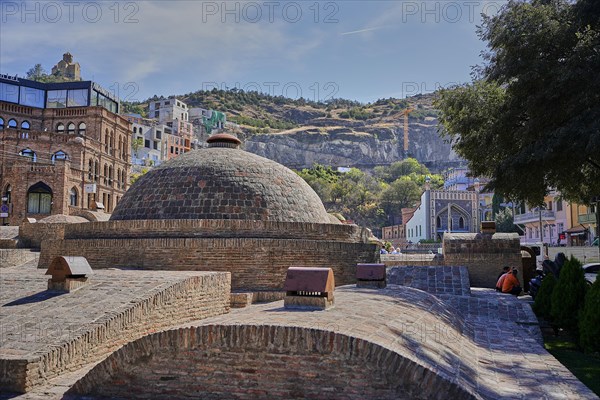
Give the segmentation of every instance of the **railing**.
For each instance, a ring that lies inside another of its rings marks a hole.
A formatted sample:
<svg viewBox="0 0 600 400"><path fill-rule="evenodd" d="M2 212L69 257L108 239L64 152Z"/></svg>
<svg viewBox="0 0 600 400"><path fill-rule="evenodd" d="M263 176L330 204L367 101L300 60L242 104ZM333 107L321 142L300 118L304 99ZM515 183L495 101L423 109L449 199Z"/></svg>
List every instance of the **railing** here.
<svg viewBox="0 0 600 400"><path fill-rule="evenodd" d="M540 217L540 211L532 211L522 214L518 214L514 216L514 223L519 224L531 222L539 221ZM550 210L541 210L541 219L545 221L550 220L556 220L555 212Z"/></svg>
<svg viewBox="0 0 600 400"><path fill-rule="evenodd" d="M596 214L594 213L589 213L587 214L579 215L578 218L578 222L579 224L583 224L592 223L592 224L596 222Z"/></svg>

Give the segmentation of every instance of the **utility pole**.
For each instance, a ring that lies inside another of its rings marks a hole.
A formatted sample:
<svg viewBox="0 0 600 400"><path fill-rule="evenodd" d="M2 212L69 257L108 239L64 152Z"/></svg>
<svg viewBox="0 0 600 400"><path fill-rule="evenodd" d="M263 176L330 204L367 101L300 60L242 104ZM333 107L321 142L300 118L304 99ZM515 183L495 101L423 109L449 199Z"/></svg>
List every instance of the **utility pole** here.
<svg viewBox="0 0 600 400"><path fill-rule="evenodd" d="M544 236L543 232L542 215L542 206L538 207L539 215L539 224L540 238L540 242L543 243Z"/></svg>

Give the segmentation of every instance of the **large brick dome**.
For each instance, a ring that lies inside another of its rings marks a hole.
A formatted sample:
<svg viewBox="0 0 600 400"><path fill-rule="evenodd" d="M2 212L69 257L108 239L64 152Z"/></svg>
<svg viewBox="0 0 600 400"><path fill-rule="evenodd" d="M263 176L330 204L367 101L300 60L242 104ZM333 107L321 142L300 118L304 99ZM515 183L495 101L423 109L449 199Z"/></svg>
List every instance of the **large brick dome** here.
<svg viewBox="0 0 600 400"><path fill-rule="evenodd" d="M111 220L188 219L232 219L295 222L332 223L319 197L305 181L292 171L280 164L236 148L238 143L228 140L213 140L207 148L197 150L184 154L153 169L139 179L125 194L111 216Z"/></svg>

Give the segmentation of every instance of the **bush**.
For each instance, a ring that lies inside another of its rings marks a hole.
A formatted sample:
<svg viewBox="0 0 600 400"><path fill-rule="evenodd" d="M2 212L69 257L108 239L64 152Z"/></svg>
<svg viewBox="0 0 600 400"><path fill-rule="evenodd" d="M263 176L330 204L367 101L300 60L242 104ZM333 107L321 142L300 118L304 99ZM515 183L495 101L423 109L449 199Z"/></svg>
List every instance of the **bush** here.
<svg viewBox="0 0 600 400"><path fill-rule="evenodd" d="M551 273L542 279L542 284L537 293L533 307L533 311L539 316L551 321L551 316L552 294L557 282L555 277Z"/></svg>
<svg viewBox="0 0 600 400"><path fill-rule="evenodd" d="M580 344L585 352L600 352L600 280L598 278L588 291L586 295L583 309L579 317Z"/></svg>
<svg viewBox="0 0 600 400"><path fill-rule="evenodd" d="M584 304L586 290L587 288L581 262L572 256L561 269L559 278L553 291L552 296L551 314L554 321L559 327L570 329L577 329L577 317Z"/></svg>

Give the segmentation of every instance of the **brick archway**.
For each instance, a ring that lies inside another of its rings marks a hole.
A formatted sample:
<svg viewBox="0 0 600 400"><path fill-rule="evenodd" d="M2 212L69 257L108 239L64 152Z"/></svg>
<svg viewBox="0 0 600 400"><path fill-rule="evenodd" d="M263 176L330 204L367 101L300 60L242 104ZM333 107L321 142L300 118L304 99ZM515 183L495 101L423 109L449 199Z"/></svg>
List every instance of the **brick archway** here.
<svg viewBox="0 0 600 400"><path fill-rule="evenodd" d="M84 395L88 398L147 398L166 399L192 397L207 399L228 398L401 399L469 399L474 397L463 388L417 363L391 350L371 342L340 333L299 327L260 325L207 325L161 332L144 337L123 347L95 367L69 390L68 395Z"/></svg>

